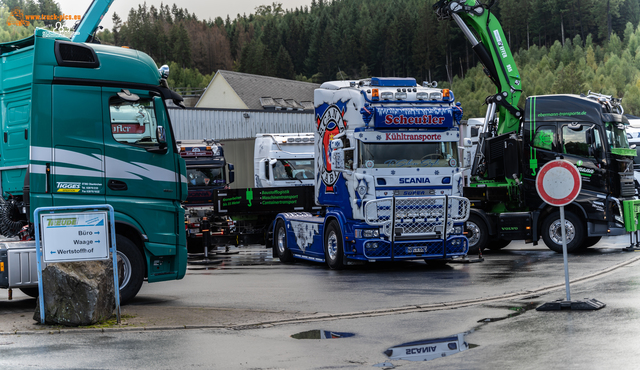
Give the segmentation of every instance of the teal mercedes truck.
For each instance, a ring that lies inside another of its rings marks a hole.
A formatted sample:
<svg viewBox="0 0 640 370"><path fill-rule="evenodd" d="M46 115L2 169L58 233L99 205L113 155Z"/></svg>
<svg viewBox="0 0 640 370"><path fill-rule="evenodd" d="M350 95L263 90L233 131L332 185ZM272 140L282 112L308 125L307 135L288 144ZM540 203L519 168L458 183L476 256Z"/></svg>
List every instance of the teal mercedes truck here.
<svg viewBox="0 0 640 370"><path fill-rule="evenodd" d="M152 282L180 279L185 275L187 262L184 210L181 205L187 195L186 168L177 148L165 103L168 99L181 106L182 98L167 87L168 68L159 68L148 55L132 49L73 41L58 34L37 28L35 34L27 39L0 44L0 121L2 128L0 144L0 233L9 239L0 242L0 288L20 289L28 295L37 296L37 276L33 227L33 211L40 207L110 204L114 209L117 250L122 270L120 276L120 296L123 303L131 299L138 293L144 280Z"/></svg>

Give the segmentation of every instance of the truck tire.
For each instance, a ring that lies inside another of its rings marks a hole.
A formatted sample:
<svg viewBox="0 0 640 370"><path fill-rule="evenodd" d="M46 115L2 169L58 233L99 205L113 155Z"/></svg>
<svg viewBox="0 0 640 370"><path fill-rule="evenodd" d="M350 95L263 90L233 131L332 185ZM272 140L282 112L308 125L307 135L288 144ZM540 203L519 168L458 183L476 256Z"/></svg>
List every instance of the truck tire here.
<svg viewBox="0 0 640 370"><path fill-rule="evenodd" d="M33 288L19 288L24 294L33 298L37 298L39 295L39 288L35 287L31 287Z"/></svg>
<svg viewBox="0 0 640 370"><path fill-rule="evenodd" d="M498 251L510 244L511 240L497 239L493 239L488 243L487 248L490 250L494 251Z"/></svg>
<svg viewBox="0 0 640 370"><path fill-rule="evenodd" d="M276 252L280 261L283 263L290 263L294 261L294 258L291 251L287 248L287 236L285 224L283 220L279 219L276 224L275 231L275 244Z"/></svg>
<svg viewBox="0 0 640 370"><path fill-rule="evenodd" d="M586 237L584 242L582 246L581 247L582 249L586 249L595 245L601 240L602 236L596 236L592 237Z"/></svg>
<svg viewBox="0 0 640 370"><path fill-rule="evenodd" d="M565 211L565 218L567 245L567 252L570 253L578 251L583 244L586 238L586 234L584 228L583 223L580 218L570 211ZM560 222L560 215L558 211L556 211L547 216L542 224L541 230L543 239L548 248L558 253L562 253L562 240Z"/></svg>
<svg viewBox="0 0 640 370"><path fill-rule="evenodd" d="M324 243L325 259L328 265L332 269L339 270L344 268L343 257L344 257L343 246L343 241L341 231L339 225L335 220L330 220L327 226L324 237Z"/></svg>
<svg viewBox="0 0 640 370"><path fill-rule="evenodd" d="M122 278L119 282L120 286L120 303L125 304L136 296L142 285L144 278L144 264L142 254L135 244L129 239L121 235L116 235L116 245L118 257L118 265L123 265Z"/></svg>
<svg viewBox="0 0 640 370"><path fill-rule="evenodd" d="M477 215L472 213L469 217L465 224L465 230L469 245L468 255L473 255L478 254L479 250L484 250L487 246L488 236L488 228L486 224L482 218Z"/></svg>

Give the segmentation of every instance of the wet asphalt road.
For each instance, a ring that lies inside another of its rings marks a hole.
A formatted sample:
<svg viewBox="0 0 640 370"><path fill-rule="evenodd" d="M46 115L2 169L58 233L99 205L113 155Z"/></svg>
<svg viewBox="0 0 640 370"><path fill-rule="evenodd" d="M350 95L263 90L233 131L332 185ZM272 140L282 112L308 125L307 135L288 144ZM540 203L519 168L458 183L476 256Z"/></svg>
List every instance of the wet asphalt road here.
<svg viewBox="0 0 640 370"><path fill-rule="evenodd" d="M456 369L533 368L637 368L640 360L636 347L640 339L640 262L635 262L598 277L572 285L572 298L595 298L607 304L602 310L587 312L540 312L530 309L542 303L565 297L564 288L544 294L530 294L511 299L440 311L388 314L372 317L344 318L239 330L220 329L131 332L0 335L0 368L125 368L164 369L187 368L238 369L402 368L406 369L441 368ZM368 265L343 271L332 271L320 264L301 262L291 265L283 265L269 257L271 252L255 247L241 249L241 253L210 269L191 269L182 281L144 285L133 304L143 306L236 308L342 314L351 312L492 297L507 293L522 292L564 282L562 256L541 247L515 243L500 253L485 253L486 262L473 264L455 264L441 268L428 267L422 262ZM391 360L383 353L386 349L407 342L450 336L459 333L467 333L466 340L473 348L456 354L426 362ZM585 276L638 257L640 253L624 253L619 249L627 245L627 238L607 238L585 253L569 256L571 278ZM354 333L353 337L338 339L293 339L290 335L314 329ZM5 299L0 297L0 312Z"/></svg>

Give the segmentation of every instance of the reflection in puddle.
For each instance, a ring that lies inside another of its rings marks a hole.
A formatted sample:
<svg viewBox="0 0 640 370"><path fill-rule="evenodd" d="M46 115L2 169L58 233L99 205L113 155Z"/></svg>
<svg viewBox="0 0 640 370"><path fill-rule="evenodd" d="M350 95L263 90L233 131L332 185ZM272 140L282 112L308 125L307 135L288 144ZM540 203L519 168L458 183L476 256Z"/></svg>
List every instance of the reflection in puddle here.
<svg viewBox="0 0 640 370"><path fill-rule="evenodd" d="M464 340L466 333L461 333L454 336L443 338L430 339L406 343L390 348L384 353L392 360L427 361L455 354L465 350L469 349L469 345Z"/></svg>
<svg viewBox="0 0 640 370"><path fill-rule="evenodd" d="M297 339L333 339L351 337L355 335L354 333L337 332L322 330L311 330L291 335L291 337Z"/></svg>

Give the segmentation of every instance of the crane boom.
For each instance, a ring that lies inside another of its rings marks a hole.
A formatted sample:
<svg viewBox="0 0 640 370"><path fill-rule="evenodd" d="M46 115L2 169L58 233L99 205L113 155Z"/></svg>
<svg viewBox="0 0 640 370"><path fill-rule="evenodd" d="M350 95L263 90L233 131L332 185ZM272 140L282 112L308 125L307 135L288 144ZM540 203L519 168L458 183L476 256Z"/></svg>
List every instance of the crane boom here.
<svg viewBox="0 0 640 370"><path fill-rule="evenodd" d="M71 39L74 42L89 42L100 23L114 1L115 0L93 0L91 4L80 21L75 27L75 31Z"/></svg>
<svg viewBox="0 0 640 370"><path fill-rule="evenodd" d="M490 123L494 122L496 109L499 113L499 120L495 134L499 135L518 131L523 114L517 106L522 92L521 79L518 70L499 21L489 11L495 0L491 0L487 5L475 0L441 0L433 6L440 20L453 19L471 44L474 51L481 61L485 68L485 72L497 87L497 94L487 98L488 110L485 122Z"/></svg>

